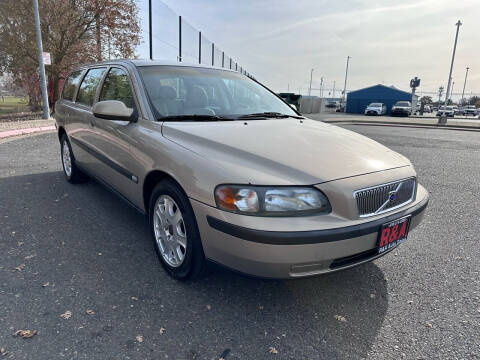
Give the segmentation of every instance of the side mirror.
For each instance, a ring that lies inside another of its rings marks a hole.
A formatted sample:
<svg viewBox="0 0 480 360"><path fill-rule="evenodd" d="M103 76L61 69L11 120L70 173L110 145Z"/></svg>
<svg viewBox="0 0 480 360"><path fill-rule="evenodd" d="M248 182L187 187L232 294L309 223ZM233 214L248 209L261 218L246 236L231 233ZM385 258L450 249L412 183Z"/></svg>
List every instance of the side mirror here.
<svg viewBox="0 0 480 360"><path fill-rule="evenodd" d="M132 122L136 120L133 115L134 109L132 108L128 108L123 102L115 100L104 100L96 103L93 107L92 111L94 116L98 118L109 120L115 120L128 121Z"/></svg>

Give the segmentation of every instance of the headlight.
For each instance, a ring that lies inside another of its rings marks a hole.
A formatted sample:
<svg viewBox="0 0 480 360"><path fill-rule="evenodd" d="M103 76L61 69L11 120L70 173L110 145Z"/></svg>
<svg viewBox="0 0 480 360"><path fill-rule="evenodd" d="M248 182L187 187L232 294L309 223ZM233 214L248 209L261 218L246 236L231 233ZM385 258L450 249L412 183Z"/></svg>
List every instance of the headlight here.
<svg viewBox="0 0 480 360"><path fill-rule="evenodd" d="M291 216L312 214L325 213L331 212L331 207L329 202L325 195L320 191L311 187L278 187L256 186L228 185L219 185L215 191L215 198L217 207L223 210L249 215L264 216Z"/></svg>

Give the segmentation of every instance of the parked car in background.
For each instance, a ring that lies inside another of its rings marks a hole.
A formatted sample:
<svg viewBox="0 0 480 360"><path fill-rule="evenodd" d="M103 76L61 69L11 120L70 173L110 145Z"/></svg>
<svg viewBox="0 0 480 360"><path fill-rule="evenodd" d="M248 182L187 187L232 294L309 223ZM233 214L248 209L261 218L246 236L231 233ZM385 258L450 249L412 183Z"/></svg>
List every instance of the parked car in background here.
<svg viewBox="0 0 480 360"><path fill-rule="evenodd" d="M391 252L420 223L429 200L428 192L418 181L414 167L407 158L368 138L348 130L303 117L266 87L236 71L185 63L144 60L116 60L76 67L67 78L60 98L57 102L55 115L62 164L66 180L72 183L80 181L88 174L111 189L148 218L151 237L160 262L172 278L185 280L197 277L209 261L256 276L272 278L297 278L333 272L371 261Z"/></svg>
<svg viewBox="0 0 480 360"><path fill-rule="evenodd" d="M366 108L364 114L367 115L382 115L386 114L386 105L382 103L370 103Z"/></svg>
<svg viewBox="0 0 480 360"><path fill-rule="evenodd" d="M431 113L432 111L430 107L430 106L425 104L424 106L423 104L423 113ZM422 105L419 101L416 106L416 113L420 113L420 112L422 109Z"/></svg>
<svg viewBox="0 0 480 360"><path fill-rule="evenodd" d="M339 106L339 102L337 101L328 101L326 105L325 104L326 108L338 108Z"/></svg>
<svg viewBox="0 0 480 360"><path fill-rule="evenodd" d="M458 106L454 105L452 106L454 113L454 115L464 115L464 113L463 108L458 108Z"/></svg>
<svg viewBox="0 0 480 360"><path fill-rule="evenodd" d="M463 109L463 115L468 116L473 116L477 115L477 110L474 105L468 105L470 106L465 106Z"/></svg>
<svg viewBox="0 0 480 360"><path fill-rule="evenodd" d="M441 106L438 111L437 110L436 116L443 116L450 117L454 117L455 114L453 106Z"/></svg>
<svg viewBox="0 0 480 360"><path fill-rule="evenodd" d="M397 101L393 106L391 111L391 115L394 116L409 116L412 112L412 107L410 102L408 101Z"/></svg>

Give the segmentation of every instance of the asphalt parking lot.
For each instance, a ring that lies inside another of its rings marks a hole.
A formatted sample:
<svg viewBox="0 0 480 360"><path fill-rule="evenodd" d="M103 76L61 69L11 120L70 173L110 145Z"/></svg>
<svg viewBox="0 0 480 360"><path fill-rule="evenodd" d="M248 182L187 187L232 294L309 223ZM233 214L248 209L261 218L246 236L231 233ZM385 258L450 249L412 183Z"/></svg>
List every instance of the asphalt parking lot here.
<svg viewBox="0 0 480 360"><path fill-rule="evenodd" d="M345 127L366 135L407 156L415 165L419 180L430 192L431 200L423 222L398 249L377 261L331 275L291 281L269 281L250 278L214 267L198 282L185 284L170 279L163 271L156 257L145 218L92 180L77 186L64 181L59 158L59 146L55 133L8 141L0 144L0 339L5 359L384 359L480 359L480 222L480 132L349 125ZM31 338L14 337L16 330L37 330Z"/></svg>

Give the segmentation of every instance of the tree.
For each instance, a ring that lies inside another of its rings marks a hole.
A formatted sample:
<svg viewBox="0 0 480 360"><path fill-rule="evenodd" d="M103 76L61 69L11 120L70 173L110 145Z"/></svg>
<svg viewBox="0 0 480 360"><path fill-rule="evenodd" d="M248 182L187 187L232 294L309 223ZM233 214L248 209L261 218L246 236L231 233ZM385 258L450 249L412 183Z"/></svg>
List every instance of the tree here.
<svg viewBox="0 0 480 360"><path fill-rule="evenodd" d="M431 104L433 102L432 97L428 96L423 96L420 100L421 103L425 105L427 104Z"/></svg>
<svg viewBox="0 0 480 360"><path fill-rule="evenodd" d="M101 61L106 58L118 58L116 57L130 58L134 56L135 48L139 43L139 35L140 30L138 18L138 9L135 1L101 0L92 0L90 6L95 18L95 33L96 55L97 61ZM132 16L137 18L137 21L132 22Z"/></svg>
<svg viewBox="0 0 480 360"><path fill-rule="evenodd" d="M44 51L51 53L52 64L46 66L47 76L51 85L52 102L58 98L59 85L72 67L80 63L96 61L96 50L99 44L101 49L106 48L107 34L110 41L111 56L116 57L133 57L134 51L140 40L138 11L134 0L39 0L39 7L41 23L41 29ZM0 67L12 73L17 82L25 88L30 98L30 104L33 110L38 109L40 103L38 75L38 65L32 4L31 0L3 0L0 9L0 41L4 55L0 57ZM96 25L100 23L100 34L96 33Z"/></svg>
<svg viewBox="0 0 480 360"><path fill-rule="evenodd" d="M480 107L480 106L477 105L480 100L480 97L478 96L471 96L468 100L468 102L467 100L468 105L475 105L476 107Z"/></svg>

